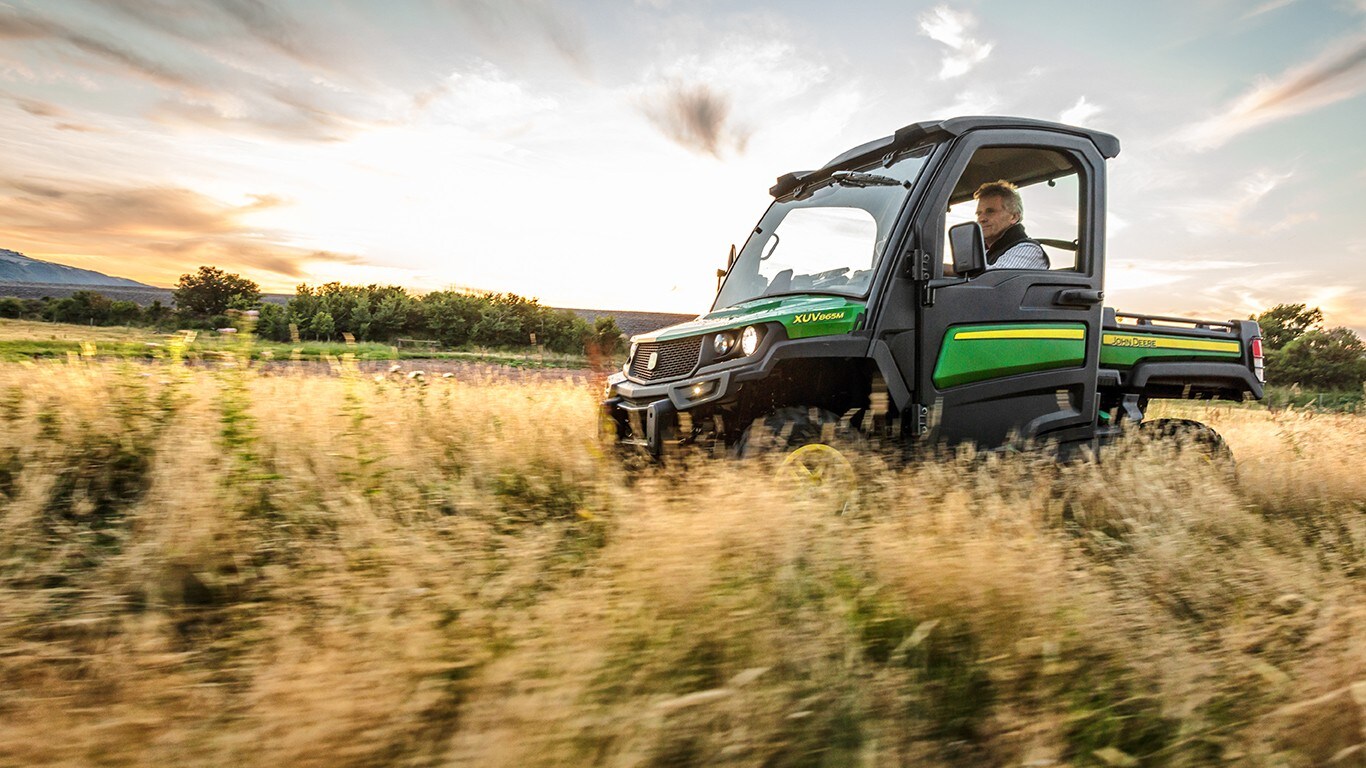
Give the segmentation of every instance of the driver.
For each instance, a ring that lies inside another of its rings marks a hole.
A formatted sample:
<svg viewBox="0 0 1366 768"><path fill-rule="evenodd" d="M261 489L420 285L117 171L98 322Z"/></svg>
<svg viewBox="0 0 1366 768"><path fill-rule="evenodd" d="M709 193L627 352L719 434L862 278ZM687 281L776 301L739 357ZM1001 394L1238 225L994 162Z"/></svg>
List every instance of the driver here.
<svg viewBox="0 0 1366 768"><path fill-rule="evenodd" d="M978 202L975 219L981 228L986 248L987 269L1031 269L1048 270L1051 265L1041 245L1028 237L1022 223L1023 205L1015 184L1002 180L983 184L973 193Z"/></svg>

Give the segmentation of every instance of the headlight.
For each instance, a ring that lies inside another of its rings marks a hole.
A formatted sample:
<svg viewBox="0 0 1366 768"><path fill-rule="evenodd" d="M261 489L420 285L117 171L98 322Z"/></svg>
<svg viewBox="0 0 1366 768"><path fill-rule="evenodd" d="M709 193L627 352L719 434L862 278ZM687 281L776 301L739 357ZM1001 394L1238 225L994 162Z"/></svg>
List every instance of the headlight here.
<svg viewBox="0 0 1366 768"><path fill-rule="evenodd" d="M629 348L628 361L634 359L638 350L639 346L637 343L631 343Z"/></svg>
<svg viewBox="0 0 1366 768"><path fill-rule="evenodd" d="M717 357L724 357L734 350L736 342L736 335L732 332L723 332L717 334L713 340L713 348Z"/></svg>
<svg viewBox="0 0 1366 768"><path fill-rule="evenodd" d="M756 351L759 343L760 337L758 329L754 326L748 326L743 331L741 335L741 349L745 356L751 355Z"/></svg>

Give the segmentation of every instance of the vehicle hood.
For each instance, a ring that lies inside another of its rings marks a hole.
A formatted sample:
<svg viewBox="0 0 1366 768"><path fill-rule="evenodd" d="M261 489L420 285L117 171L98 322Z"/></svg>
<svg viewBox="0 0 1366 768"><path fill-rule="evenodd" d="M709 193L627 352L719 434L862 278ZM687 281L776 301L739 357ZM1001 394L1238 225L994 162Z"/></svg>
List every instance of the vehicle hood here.
<svg viewBox="0 0 1366 768"><path fill-rule="evenodd" d="M632 337L632 343L665 341L769 322L779 322L785 327L789 338L803 338L847 333L855 328L865 308L864 302L845 297L822 295L795 295L776 297L763 297L703 315L694 320Z"/></svg>

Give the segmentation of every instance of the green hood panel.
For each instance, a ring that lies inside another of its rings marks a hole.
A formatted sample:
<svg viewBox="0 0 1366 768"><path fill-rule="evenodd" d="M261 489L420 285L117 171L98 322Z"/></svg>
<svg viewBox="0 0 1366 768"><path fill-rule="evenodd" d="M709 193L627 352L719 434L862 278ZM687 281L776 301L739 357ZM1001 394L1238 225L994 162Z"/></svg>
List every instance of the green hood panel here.
<svg viewBox="0 0 1366 768"><path fill-rule="evenodd" d="M799 295L757 299L710 313L691 321L633 337L632 343L666 341L768 322L779 322L785 327L789 338L805 338L847 333L853 330L865 309L864 302L843 297L818 295Z"/></svg>

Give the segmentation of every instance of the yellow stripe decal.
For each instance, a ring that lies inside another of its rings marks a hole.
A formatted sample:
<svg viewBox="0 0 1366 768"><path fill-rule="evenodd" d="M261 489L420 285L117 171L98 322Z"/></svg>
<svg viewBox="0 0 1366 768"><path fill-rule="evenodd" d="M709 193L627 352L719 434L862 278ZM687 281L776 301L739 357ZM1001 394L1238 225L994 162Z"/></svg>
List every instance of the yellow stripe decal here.
<svg viewBox="0 0 1366 768"><path fill-rule="evenodd" d="M1106 333L1102 339L1104 345L1115 347L1136 348L1174 349L1232 353L1237 353L1242 350L1238 341L1206 341L1190 339Z"/></svg>
<svg viewBox="0 0 1366 768"><path fill-rule="evenodd" d="M1011 329L1009 330L975 331L962 331L954 334L953 340L1017 339L1085 339L1084 329Z"/></svg>

